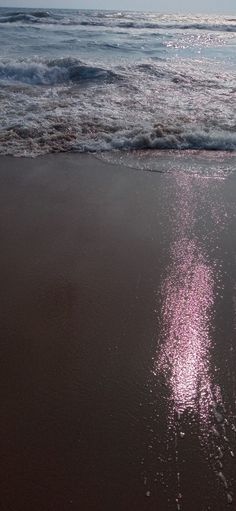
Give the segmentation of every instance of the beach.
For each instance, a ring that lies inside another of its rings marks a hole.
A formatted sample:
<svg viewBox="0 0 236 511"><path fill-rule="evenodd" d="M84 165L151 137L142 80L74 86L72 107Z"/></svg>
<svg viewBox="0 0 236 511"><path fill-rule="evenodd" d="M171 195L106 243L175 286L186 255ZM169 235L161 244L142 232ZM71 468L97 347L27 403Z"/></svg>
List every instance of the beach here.
<svg viewBox="0 0 236 511"><path fill-rule="evenodd" d="M236 292L235 235L236 147L235 115L236 21L233 13L175 13L85 9L65 9L0 6L0 240L1 421L0 511L225 511L236 507L236 357L235 336Z"/></svg>
<svg viewBox="0 0 236 511"><path fill-rule="evenodd" d="M36 159L0 157L1 305L1 509L20 511L71 510L96 511L157 510L225 510L234 506L235 482L235 298L236 267L235 262L235 173L205 179L200 175L148 172L104 162L91 155L66 154L42 156Z"/></svg>

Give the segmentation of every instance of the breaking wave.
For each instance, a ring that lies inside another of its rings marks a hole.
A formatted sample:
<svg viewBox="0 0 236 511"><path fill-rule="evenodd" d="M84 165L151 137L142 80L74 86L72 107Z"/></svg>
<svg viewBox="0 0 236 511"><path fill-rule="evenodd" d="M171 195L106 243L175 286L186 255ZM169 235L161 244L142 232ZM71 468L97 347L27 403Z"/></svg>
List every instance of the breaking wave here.
<svg viewBox="0 0 236 511"><path fill-rule="evenodd" d="M145 150L151 150L168 151L172 150L183 151L193 150L202 151L219 151L236 152L236 134L225 131L216 131L208 132L204 129L200 129L185 131L183 126L183 131L176 133L175 128L163 129L159 128L149 132L135 129L130 131L118 128L109 133L107 129L100 124L93 128L93 132L86 129L86 123L71 126L67 123L57 124L55 121L48 126L42 129L42 125L34 126L30 126L18 125L10 127L6 130L0 133L0 154L10 154L14 156L28 156L33 157L44 154L59 152L99 153L116 150L122 151Z"/></svg>
<svg viewBox="0 0 236 511"><path fill-rule="evenodd" d="M69 58L63 58L59 59L23 59L19 61L12 60L0 61L0 80L10 82L18 82L35 85L54 85L69 82L89 82L98 81L111 82L116 80L120 77L114 72L105 68L88 65L77 59Z"/></svg>
<svg viewBox="0 0 236 511"><path fill-rule="evenodd" d="M82 11L1 8L0 13L1 31L2 57L0 61L0 92L1 112L0 135L0 154L11 154L17 156L35 156L52 152L71 151L88 152L127 151L132 153L138 150L151 152L175 150L179 151L198 150L236 152L235 99L235 65L234 38L230 33L200 34L200 30L236 30L236 23L223 16L197 16L157 15L150 13L130 13ZM83 26L76 30L64 28L63 24ZM90 27L103 25L109 28L96 30ZM145 28L144 32L133 32L131 28ZM166 29L158 34L156 28ZM186 31L195 28L195 33Z"/></svg>
<svg viewBox="0 0 236 511"><path fill-rule="evenodd" d="M117 134L108 141L89 140L89 143L83 142L78 144L77 148L81 151L88 151L95 152L101 149L105 151L114 149L125 150L136 150L140 149L161 150L196 150L219 151L236 151L236 133L232 133L228 131L212 130L210 133L203 129L189 130L177 130L174 128L163 128L159 127L150 132L141 131L137 134L132 132L124 134Z"/></svg>

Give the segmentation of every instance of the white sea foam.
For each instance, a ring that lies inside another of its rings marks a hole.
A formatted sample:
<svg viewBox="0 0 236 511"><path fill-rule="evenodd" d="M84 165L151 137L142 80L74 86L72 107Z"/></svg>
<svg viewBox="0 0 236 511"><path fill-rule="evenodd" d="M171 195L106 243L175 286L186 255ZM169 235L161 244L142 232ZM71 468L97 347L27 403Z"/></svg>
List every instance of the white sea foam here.
<svg viewBox="0 0 236 511"><path fill-rule="evenodd" d="M1 80L11 83L17 82L35 85L55 85L67 82L79 82L89 80L108 80L115 79L115 74L110 70L105 69L101 67L87 65L81 62L77 59L70 58L54 59L42 59L38 58L30 59L24 59L16 61L7 59L0 62L0 80Z"/></svg>
<svg viewBox="0 0 236 511"><path fill-rule="evenodd" d="M234 54L234 36L226 30L231 26L236 26L235 20L221 17L188 17L132 13L73 12L62 11L24 10L20 11L0 9L0 20L4 29L0 35L2 54L0 61L0 99L1 103L0 154L12 154L16 156L31 156L58 151L69 151L154 150L185 150L236 151L235 95L236 89ZM136 26L135 31L124 28L125 24ZM72 40L71 28L67 28L66 23L74 26ZM102 32L98 25L103 23L106 27Z"/></svg>

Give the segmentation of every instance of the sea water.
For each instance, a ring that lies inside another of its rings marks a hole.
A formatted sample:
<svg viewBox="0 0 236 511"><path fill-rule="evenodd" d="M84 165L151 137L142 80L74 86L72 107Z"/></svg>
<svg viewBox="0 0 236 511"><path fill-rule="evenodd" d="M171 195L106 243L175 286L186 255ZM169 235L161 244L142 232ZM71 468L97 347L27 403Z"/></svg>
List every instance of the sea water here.
<svg viewBox="0 0 236 511"><path fill-rule="evenodd" d="M236 16L180 15L134 12L16 9L0 8L0 106L1 110L0 131L0 154L8 154L16 156L35 156L48 153L65 151L94 152L144 150L214 150L231 152L236 150Z"/></svg>

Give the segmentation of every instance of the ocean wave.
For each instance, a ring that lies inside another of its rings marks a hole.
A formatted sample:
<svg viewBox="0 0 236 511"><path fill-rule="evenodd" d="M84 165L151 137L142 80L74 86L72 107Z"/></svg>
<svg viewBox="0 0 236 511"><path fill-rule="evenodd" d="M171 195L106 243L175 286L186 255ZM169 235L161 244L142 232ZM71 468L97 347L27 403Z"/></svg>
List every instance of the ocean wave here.
<svg viewBox="0 0 236 511"><path fill-rule="evenodd" d="M31 10L27 12L17 12L5 13L5 15L0 17L0 24L12 24L16 23L29 24L44 24L70 26L105 26L105 20L99 19L92 17L88 19L85 19L80 16L76 17L66 17L53 13L46 11L33 11Z"/></svg>
<svg viewBox="0 0 236 511"><path fill-rule="evenodd" d="M236 32L236 26L235 19L227 19L226 22L213 23L209 23L202 20L193 21L186 23L181 19L177 22L155 21L157 20L144 21L135 17L132 19L126 15L121 16L96 12L85 14L83 10L75 15L63 14L59 14L55 12L39 10L35 11L30 9L29 11L18 11L8 12L3 16L0 17L0 23L9 23L44 24L61 25L65 26L106 27L129 29L173 30L196 30L220 32Z"/></svg>
<svg viewBox="0 0 236 511"><path fill-rule="evenodd" d="M132 29L130 28L137 29L168 30L201 30L205 31L226 32L236 32L236 24L218 24L196 23L191 23L185 24L181 23L165 23L139 22L131 21L125 22L121 21L117 26L121 28Z"/></svg>
<svg viewBox="0 0 236 511"><path fill-rule="evenodd" d="M219 24L192 23L188 24L180 24L172 25L170 24L163 28L172 29L193 30L213 31L216 32L236 32L236 25L234 24Z"/></svg>
<svg viewBox="0 0 236 511"><path fill-rule="evenodd" d="M122 151L145 150L155 150L164 151L175 150L183 152L191 150L204 151L218 151L232 153L236 153L236 134L228 131L213 130L209 132L203 129L187 130L177 130L174 128L165 129L162 127L157 127L151 131L141 130L114 130L109 134L99 125L97 130L86 135L86 130L85 126L81 131L81 126L70 126L65 123L55 123L46 128L42 129L42 125L36 126L30 126L18 125L9 127L7 130L0 132L0 154L10 154L14 156L28 156L33 157L44 154L59 152L64 152L99 153L116 150Z"/></svg>
<svg viewBox="0 0 236 511"><path fill-rule="evenodd" d="M161 26L214 26L229 25L228 17L216 16L186 16L131 13L116 14L87 11L44 11L33 9L21 10L0 9L0 15L7 17L14 16L34 16L40 23L29 26L21 22L17 25L2 27L3 56L0 60L0 99L1 103L0 150L1 154L33 155L64 151L148 150L181 150L236 151L235 98L235 57L233 53L234 40L231 34L183 33L178 30L161 33L154 30L138 32L121 29L113 29L123 21L133 25L153 24ZM78 23L105 23L112 29L100 30L82 28L74 30L63 28L60 23ZM15 52L14 38L17 38L17 56ZM60 25L50 26L52 19ZM46 29L39 38L39 30ZM156 40L150 37L155 33Z"/></svg>
<svg viewBox="0 0 236 511"><path fill-rule="evenodd" d="M118 80L120 77L112 70L96 66L86 64L77 59L69 58L63 58L59 59L39 59L31 60L27 59L18 61L12 60L0 61L0 81L14 82L18 82L35 85L55 85L68 82L92 82L96 81L111 82Z"/></svg>
<svg viewBox="0 0 236 511"><path fill-rule="evenodd" d="M5 16L0 17L0 23L16 23L21 22L32 23L36 23L41 20L45 21L45 19L47 19L51 17L50 13L46 11L31 11L29 12L20 12L6 13Z"/></svg>
<svg viewBox="0 0 236 511"><path fill-rule="evenodd" d="M174 129L168 129L158 128L150 134L141 134L132 139L130 144L131 148L150 149L163 149L190 150L188 149L197 150L232 151L236 151L236 134L228 131L222 131L214 130L207 132L203 129L190 130L186 132Z"/></svg>
<svg viewBox="0 0 236 511"><path fill-rule="evenodd" d="M229 131L213 130L209 132L203 129L188 130L184 130L173 128L157 127L151 131L144 131L136 132L136 130L124 133L118 133L109 140L98 139L87 142L81 141L77 146L78 150L86 152L108 151L113 149L120 150L179 150L183 151L188 150L223 151L231 152L236 151L236 134Z"/></svg>

